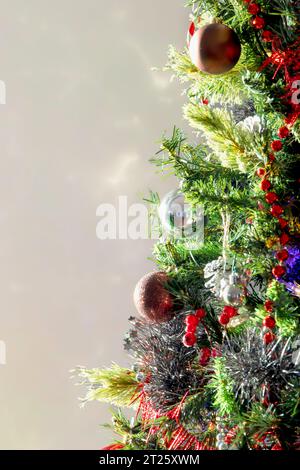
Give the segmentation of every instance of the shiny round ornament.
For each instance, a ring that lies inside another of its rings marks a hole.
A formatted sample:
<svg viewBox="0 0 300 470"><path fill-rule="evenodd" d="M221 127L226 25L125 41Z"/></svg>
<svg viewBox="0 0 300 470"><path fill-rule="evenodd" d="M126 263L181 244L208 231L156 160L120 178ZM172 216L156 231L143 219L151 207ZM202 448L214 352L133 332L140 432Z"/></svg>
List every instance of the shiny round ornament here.
<svg viewBox="0 0 300 470"><path fill-rule="evenodd" d="M204 241L203 240L204 216L202 207L193 207L186 201L185 196L179 189L168 193L162 200L159 209L159 215L162 226L165 231L176 238L182 238L193 239L199 243Z"/></svg>
<svg viewBox="0 0 300 470"><path fill-rule="evenodd" d="M136 286L134 293L134 302L137 310L142 318L150 322L161 323L170 320L174 316L172 312L173 301L171 295L164 286L169 279L166 273L162 272L151 272L143 277Z"/></svg>
<svg viewBox="0 0 300 470"><path fill-rule="evenodd" d="M193 35L190 42L189 49L190 57L194 65L203 72L215 75L223 74L231 70L236 65L240 58L241 52L241 43L236 33L226 25L218 23L212 23L214 24L209 24L197 30Z"/></svg>
<svg viewBox="0 0 300 470"><path fill-rule="evenodd" d="M237 280L237 276L233 275L230 278L229 285L224 289L223 294L223 299L226 304L236 307L240 306L243 302L244 298L244 290L242 286L238 285Z"/></svg>

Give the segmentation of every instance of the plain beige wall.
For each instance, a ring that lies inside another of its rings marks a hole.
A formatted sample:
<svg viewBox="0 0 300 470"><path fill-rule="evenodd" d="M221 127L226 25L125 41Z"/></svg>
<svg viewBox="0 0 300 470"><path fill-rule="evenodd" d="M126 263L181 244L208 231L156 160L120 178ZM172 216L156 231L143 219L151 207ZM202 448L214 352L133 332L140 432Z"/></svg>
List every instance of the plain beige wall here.
<svg viewBox="0 0 300 470"><path fill-rule="evenodd" d="M137 202L150 188L163 194L174 187L174 182L161 178L148 160L157 149L157 142L165 129L171 131L174 124L182 126L181 107L184 100L178 83L170 83L168 74L151 72L151 66L164 66L168 43L184 47L188 20L188 11L184 9L185 0L0 0L0 79L5 82L7 90L6 105L0 105L0 227L0 340L5 341L7 350L7 365L0 367L0 449L96 449L110 442L112 436L98 426L110 418L108 406L93 403L80 411L77 398L84 393L70 380L69 370L78 364L93 367L110 365L112 361L129 364L122 346L123 336L128 327L127 318L134 313L132 293L136 281L154 266L146 258L151 255L152 241L99 241L96 237L96 208L102 202L115 203L119 195L127 195L130 202Z"/></svg>

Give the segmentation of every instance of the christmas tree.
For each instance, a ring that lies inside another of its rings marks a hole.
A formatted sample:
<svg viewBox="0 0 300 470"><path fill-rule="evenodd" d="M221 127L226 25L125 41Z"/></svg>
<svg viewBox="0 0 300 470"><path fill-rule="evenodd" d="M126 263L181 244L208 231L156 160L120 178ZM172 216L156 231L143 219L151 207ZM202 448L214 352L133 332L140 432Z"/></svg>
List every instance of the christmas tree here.
<svg viewBox="0 0 300 470"><path fill-rule="evenodd" d="M130 328L125 337L125 348L133 358L132 369L125 369L115 365L107 369L79 369L78 374L88 389L86 401L97 400L108 402L116 406L112 424L118 438L108 449L215 450L295 450L300 447L300 322L299 162L300 158L300 41L299 34L300 2L289 0L190 0L191 19L186 50L180 53L171 46L166 68L184 84L187 100L183 114L197 134L197 146L190 145L179 128L162 138L160 149L153 159L153 164L178 176L179 188L160 201L155 193L147 200L159 213L161 236L154 248L153 256L157 265L157 272L148 274L138 283L134 295L138 315L130 318ZM135 419L128 420L121 407L133 408Z"/></svg>

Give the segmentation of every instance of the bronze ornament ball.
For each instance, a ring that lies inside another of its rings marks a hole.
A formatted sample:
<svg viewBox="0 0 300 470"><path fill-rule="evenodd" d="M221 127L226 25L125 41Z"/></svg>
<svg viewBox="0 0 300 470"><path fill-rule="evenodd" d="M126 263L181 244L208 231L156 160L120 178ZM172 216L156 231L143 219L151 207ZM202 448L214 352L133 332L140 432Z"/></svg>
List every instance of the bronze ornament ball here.
<svg viewBox="0 0 300 470"><path fill-rule="evenodd" d="M136 286L134 293L134 302L137 310L141 317L145 320L152 323L161 323L170 320L174 315L172 312L173 302L171 294L166 290L164 286L169 279L166 273L162 272L151 272L143 277Z"/></svg>
<svg viewBox="0 0 300 470"><path fill-rule="evenodd" d="M197 30L192 37L189 48L190 57L194 65L203 72L215 75L223 74L231 70L236 65L240 58L241 52L241 45L238 35L230 28L224 24L214 23L205 26Z"/></svg>

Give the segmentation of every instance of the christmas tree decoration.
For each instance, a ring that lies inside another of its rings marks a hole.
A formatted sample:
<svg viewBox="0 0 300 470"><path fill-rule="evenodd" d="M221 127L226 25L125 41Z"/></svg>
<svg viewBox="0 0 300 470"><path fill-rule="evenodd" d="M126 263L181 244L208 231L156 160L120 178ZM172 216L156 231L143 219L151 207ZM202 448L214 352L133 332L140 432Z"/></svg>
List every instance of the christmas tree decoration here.
<svg viewBox="0 0 300 470"><path fill-rule="evenodd" d="M282 142L278 140L276 140L272 142L271 147L274 152L278 152L282 150L283 146Z"/></svg>
<svg viewBox="0 0 300 470"><path fill-rule="evenodd" d="M266 312L271 313L272 313L274 308L274 304L271 300L267 300L264 305L264 307L266 311Z"/></svg>
<svg viewBox="0 0 300 470"><path fill-rule="evenodd" d="M80 370L79 375L87 389L85 401L98 400L132 408L136 417L132 425L122 414L114 415L114 429L120 437L110 448L116 450L194 451L211 450L300 450L299 401L300 379L300 172L300 109L298 83L300 76L299 2L288 0L270 2L225 0L189 0L192 10L188 36L189 52L169 48L167 70L185 86L184 116L195 132L189 139L178 127L163 135L159 148L152 161L160 171L173 175L180 181L180 189L168 193L159 204L159 195L150 192L151 215L160 213L160 237L154 246L152 259L158 271L143 278L136 288L135 301L140 317L130 319L131 327L125 338L125 349L132 357L132 368ZM202 26L210 18L216 18L218 22Z"/></svg>
<svg viewBox="0 0 300 470"><path fill-rule="evenodd" d="M273 192L268 192L270 193L267 193L265 198L267 203L270 204L272 204L279 200L278 196L277 194Z"/></svg>
<svg viewBox="0 0 300 470"><path fill-rule="evenodd" d="M198 246L201 242L204 223L204 216L202 206L194 207L187 202L185 197L181 190L175 190L168 193L162 200L159 209L159 216L163 228L167 234L174 237L175 239L180 238L194 239Z"/></svg>
<svg viewBox="0 0 300 470"><path fill-rule="evenodd" d="M240 41L237 35L232 29L225 25L220 23L212 23L214 24L209 24L197 30L191 39L189 49L191 60L196 67L203 72L214 75L224 74L228 72L236 65L240 58L241 52L241 46Z"/></svg>
<svg viewBox="0 0 300 470"><path fill-rule="evenodd" d="M276 325L276 321L273 317L269 316L265 318L263 322L263 326L270 329L274 329Z"/></svg>
<svg viewBox="0 0 300 470"><path fill-rule="evenodd" d="M283 214L284 210L279 204L273 204L270 211L273 217L279 218L282 214Z"/></svg>
<svg viewBox="0 0 300 470"><path fill-rule="evenodd" d="M271 188L271 184L270 181L264 179L261 183L260 186L261 190L263 191L267 191Z"/></svg>
<svg viewBox="0 0 300 470"><path fill-rule="evenodd" d="M251 20L251 23L254 28L260 30L264 28L266 24L266 22L263 17L257 16Z"/></svg>
<svg viewBox="0 0 300 470"><path fill-rule="evenodd" d="M274 277L278 279L282 277L283 277L286 272L286 270L283 266L279 265L278 265L274 267L272 271Z"/></svg>
<svg viewBox="0 0 300 470"><path fill-rule="evenodd" d="M223 291L223 299L225 303L230 304L235 307L238 306L242 305L245 296L244 295L244 290L242 286L238 283L238 279L239 279L237 275L231 275L229 280L229 284Z"/></svg>
<svg viewBox="0 0 300 470"><path fill-rule="evenodd" d="M166 290L165 285L169 280L167 274L163 272L153 272L144 276L137 284L134 293L134 302L137 310L143 319L152 322L164 322L170 320L174 314L172 312L173 302L171 294Z"/></svg>

